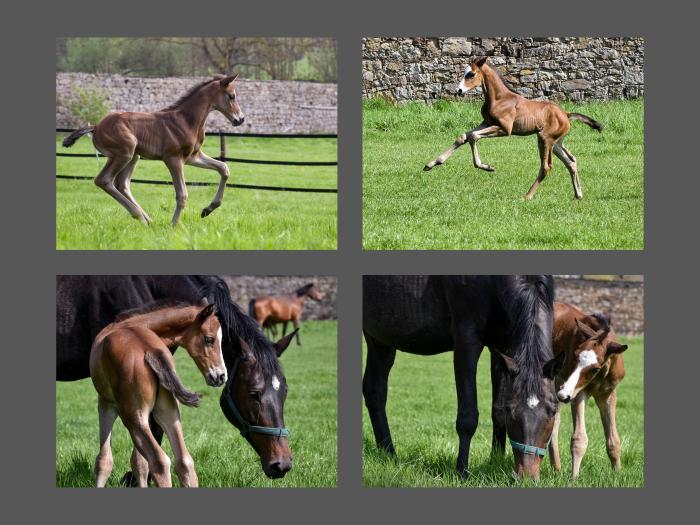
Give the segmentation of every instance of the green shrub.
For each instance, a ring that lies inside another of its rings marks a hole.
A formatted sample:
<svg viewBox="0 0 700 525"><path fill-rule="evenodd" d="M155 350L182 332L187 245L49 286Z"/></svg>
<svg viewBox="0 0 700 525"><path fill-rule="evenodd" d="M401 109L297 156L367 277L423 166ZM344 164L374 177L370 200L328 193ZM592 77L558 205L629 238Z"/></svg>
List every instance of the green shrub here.
<svg viewBox="0 0 700 525"><path fill-rule="evenodd" d="M67 101L67 107L76 120L79 125L83 126L96 124L106 116L109 111L110 106L107 94L101 89L94 86L83 87L73 84L72 89L73 96Z"/></svg>

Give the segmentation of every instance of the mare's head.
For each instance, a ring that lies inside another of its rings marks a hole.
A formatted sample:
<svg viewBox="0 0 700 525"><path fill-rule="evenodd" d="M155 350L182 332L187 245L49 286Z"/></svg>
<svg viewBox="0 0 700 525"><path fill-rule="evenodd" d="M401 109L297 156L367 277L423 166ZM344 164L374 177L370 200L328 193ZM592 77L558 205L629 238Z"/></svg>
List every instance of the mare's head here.
<svg viewBox="0 0 700 525"><path fill-rule="evenodd" d="M581 319L576 318L576 348L571 351L561 353L566 356L564 365L557 379L557 397L561 402L568 403L580 393L597 375L611 356L624 352L628 347L617 342L608 317L600 314L595 314Z"/></svg>
<svg viewBox="0 0 700 525"><path fill-rule="evenodd" d="M238 74L229 76L217 77L212 83L213 94L212 103L213 108L220 112L230 121L233 126L238 126L244 123L245 117L239 105L235 84Z"/></svg>
<svg viewBox="0 0 700 525"><path fill-rule="evenodd" d="M238 338L240 348L230 370L230 379L222 394L220 402L223 412L232 424L238 428L260 457L262 469L269 478L282 478L292 467L292 456L287 437L288 431L285 427L283 411L288 389L286 379L278 360L295 334L296 330L274 344L262 336L256 339L254 350L244 339Z"/></svg>
<svg viewBox="0 0 700 525"><path fill-rule="evenodd" d="M460 96L466 94L471 89L481 86L483 78L482 66L486 63L487 57L481 57L472 61L465 71L462 79L457 89L457 92Z"/></svg>
<svg viewBox="0 0 700 525"><path fill-rule="evenodd" d="M504 381L507 394L505 400L506 428L513 450L515 461L515 471L518 476L525 476L538 479L540 466L551 437L558 405L555 393L555 378L563 360L558 356L538 366L540 370L528 369L514 359L498 352L507 370L507 374ZM525 379L525 373L531 376Z"/></svg>
<svg viewBox="0 0 700 525"><path fill-rule="evenodd" d="M310 283L299 289L304 291L304 295L309 298L313 300L318 302L322 300L324 296L319 290L315 283Z"/></svg>
<svg viewBox="0 0 700 525"><path fill-rule="evenodd" d="M215 313L215 308L214 304L208 304L199 310L195 318L182 335L181 344L187 351L204 377L209 386L221 386L227 381L227 372L221 348L222 340L222 329Z"/></svg>

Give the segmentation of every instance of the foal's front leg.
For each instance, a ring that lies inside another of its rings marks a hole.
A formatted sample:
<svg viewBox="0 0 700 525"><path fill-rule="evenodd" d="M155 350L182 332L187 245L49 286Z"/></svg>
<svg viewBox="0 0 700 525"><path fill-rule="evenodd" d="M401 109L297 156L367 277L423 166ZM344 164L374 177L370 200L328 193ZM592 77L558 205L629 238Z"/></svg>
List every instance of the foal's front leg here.
<svg viewBox="0 0 700 525"><path fill-rule="evenodd" d="M617 395L614 389L607 397L603 396L595 398L600 413L606 439L606 449L612 465L613 469L617 471L621 469L621 443L616 424L616 405Z"/></svg>
<svg viewBox="0 0 700 525"><path fill-rule="evenodd" d="M188 196L187 188L184 180L183 161L181 157L172 157L164 160L164 161L171 174L176 195L176 208L172 220L172 224L173 226L177 225L181 212L185 208Z"/></svg>
<svg viewBox="0 0 700 525"><path fill-rule="evenodd" d="M220 175L220 182L216 193L212 201L207 207L202 210L201 215L202 218L207 216L221 205L227 181L230 175L228 167L226 163L210 157L200 151L187 159L186 164L206 169L210 169L218 171Z"/></svg>
<svg viewBox="0 0 700 525"><path fill-rule="evenodd" d="M489 171L495 171L492 167L481 162L476 146L476 142L480 139L500 136L504 134L499 126L489 126L482 123L481 125L467 133L458 136L453 145L446 150L434 160L425 165L424 171L430 171L434 166L443 164L457 149L467 142L469 142L472 150L475 167Z"/></svg>

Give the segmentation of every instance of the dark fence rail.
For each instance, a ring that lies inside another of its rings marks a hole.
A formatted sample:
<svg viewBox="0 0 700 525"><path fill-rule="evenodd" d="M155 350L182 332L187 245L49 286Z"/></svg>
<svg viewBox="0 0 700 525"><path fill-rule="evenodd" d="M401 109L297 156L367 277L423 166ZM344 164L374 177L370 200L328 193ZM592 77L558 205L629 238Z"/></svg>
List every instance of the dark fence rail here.
<svg viewBox="0 0 700 525"><path fill-rule="evenodd" d="M303 138L307 139L330 138L337 138L337 134L273 134L251 133L236 133L220 131L221 132L206 132L205 136L218 136L220 140L220 154L217 159L225 162L244 163L266 165L309 166L338 166L337 161L286 161L254 159L231 158L226 156L226 137L280 138ZM322 188L307 188L240 184L229 183L226 187L278 191L306 192L315 193L338 193L338 189ZM56 157L93 158L96 154L80 153L70 153L56 152ZM57 179L70 180L92 180L92 177L65 175L57 175ZM137 183L164 185L173 185L168 181L156 181L135 179L130 182ZM215 186L219 183L195 182L188 182L188 186ZM56 128L57 133L72 133L75 129L65 128Z"/></svg>

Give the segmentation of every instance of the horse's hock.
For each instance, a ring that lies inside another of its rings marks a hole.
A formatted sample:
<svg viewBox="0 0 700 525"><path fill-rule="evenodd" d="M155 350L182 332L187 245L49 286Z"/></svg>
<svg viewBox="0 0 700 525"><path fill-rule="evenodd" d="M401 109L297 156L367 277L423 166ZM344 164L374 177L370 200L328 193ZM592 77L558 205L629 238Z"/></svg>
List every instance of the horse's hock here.
<svg viewBox="0 0 700 525"><path fill-rule="evenodd" d="M293 81L257 81L241 79L235 81L239 100L247 121L235 131L243 133L287 133L292 134L337 133L337 84ZM156 111L172 104L196 84L211 77L186 77L148 78L113 75L78 73L56 73L56 127L71 128L80 124L67 107L76 86L96 88L104 92L113 111ZM233 131L231 123L222 115L214 111L205 122L205 130L209 132L224 131Z"/></svg>
<svg viewBox="0 0 700 525"><path fill-rule="evenodd" d="M363 38L363 98L379 97L398 102L412 100L430 101L456 98L456 88L462 74L474 57L489 56L489 63L498 70L515 91L527 98L545 98L551 100L598 100L631 99L642 97L644 93L644 39L640 37L598 38L519 38L501 37L493 38Z"/></svg>

